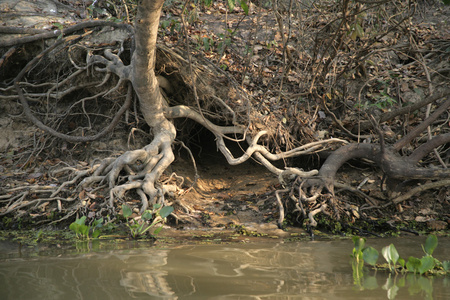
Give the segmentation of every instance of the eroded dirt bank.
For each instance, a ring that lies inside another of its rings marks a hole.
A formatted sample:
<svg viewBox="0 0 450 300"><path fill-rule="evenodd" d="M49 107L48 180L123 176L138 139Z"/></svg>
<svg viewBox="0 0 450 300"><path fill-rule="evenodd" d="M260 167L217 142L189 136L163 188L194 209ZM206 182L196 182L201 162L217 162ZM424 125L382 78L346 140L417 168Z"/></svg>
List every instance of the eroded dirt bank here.
<svg viewBox="0 0 450 300"><path fill-rule="evenodd" d="M362 106L377 117L388 114L399 107L422 101L431 88L441 88L448 83L448 58L445 53L449 37L448 26L448 8L437 5L433 7L421 6L412 20L411 35L418 39L418 48L411 49L398 31L387 34L379 44L374 45L377 55L346 75L351 81L318 88L310 94L308 72L312 57L310 52L295 47L303 46L302 38L313 39L326 41L333 38L333 28L324 26L336 17L327 5L304 23L310 31L303 36L292 35L290 47L282 47L284 35L278 32L277 20L271 9L252 8L253 13L240 24L241 10L228 17L229 25L222 18L227 12L222 2L204 11L195 11L193 23L186 26L194 46L205 51L201 54L230 73L209 79L219 96L226 94L227 105L240 113L246 110L243 100L227 91L226 78L234 76L253 98L252 121L253 130L272 129L276 133L262 143L272 144L274 150L287 149L295 144L336 136L360 142L359 124L361 116L357 110ZM91 143L69 143L56 138L33 126L23 114L23 107L19 104L7 72L2 69L2 92L9 93L0 96L0 183L1 195L0 216L2 229L20 229L33 227L66 228L77 216L86 215L92 219L102 216L113 222L118 220L107 211L101 212L109 193L100 189L76 190L76 183L66 189L61 197L48 200L45 190L54 190L66 180L71 180L70 176L56 176L53 171L63 168L84 169L98 159L110 156L117 157L126 151L143 147L151 140L143 123L142 116L133 109L114 131L105 138ZM199 178L195 179L195 171L190 158L179 144L174 144L174 151L181 153L165 174L164 180L170 178L172 172L185 178L175 196L167 199L175 208L175 215L169 218L169 235L189 236L191 232L210 234L230 233L286 237L303 233L308 228L299 217L299 210L290 199L289 193L282 195L279 203L275 192L283 188L277 177L253 161L231 167L218 152L212 135L201 137L195 136L198 127L178 122L179 137L194 150ZM416 194L396 205L392 204L383 187L383 172L372 161L350 160L340 169L336 178L335 193L339 202L338 209L319 216L317 229L338 234L377 234L407 232L413 234L433 231L448 232L450 220L450 190L444 187ZM63 131L84 134L84 121L78 112L66 119L51 118L53 111L44 105L46 92L39 91L42 99L30 102L38 117ZM388 120L383 126L388 134L386 144L393 144L414 125L420 123L427 113L425 107L413 114ZM288 165L306 169L319 168L326 158L322 153L293 160L276 162L281 169ZM44 44L37 43L23 51L14 52L20 59L9 65L15 73L41 51ZM366 41L362 35L353 39L344 34L350 55L343 53L336 67L350 62ZM174 24L161 30L160 43L177 49L180 45ZM207 98L202 104L216 114L218 123L232 122L228 110ZM174 102L183 100L196 107L189 82L176 78L183 95L169 99ZM448 108L434 126L433 134L448 133ZM69 10L51 22L71 22L86 17ZM255 28L259 28L252 55L245 59L246 42ZM137 193L131 192L115 206L117 214L122 202L139 207L140 203ZM52 68L46 67L29 77L37 81L43 73L52 83L57 76ZM408 180L398 185L404 193L429 182ZM174 6L167 8L162 22L173 21L181 10ZM379 144L379 135L366 128L363 142ZM93 113L89 120L112 113L109 108L118 106L115 98L105 109ZM289 49L296 63L287 68L283 63ZM225 36L227 26L241 25L234 36ZM426 139L425 134L404 150L406 154ZM281 212L280 201L286 212L284 224L276 224ZM439 148L448 165L449 153L448 144ZM438 166L432 153L423 163L432 167ZM433 86L428 86L427 69L442 72L432 75ZM233 42L227 50L219 49L220 41L225 42L226 38ZM54 7L38 7L33 13L36 17ZM90 128L93 132L104 128L104 119ZM57 101L58 106L75 99L71 96ZM429 68L424 68L418 54L426 57ZM318 54L317 71L324 65L320 58ZM244 152L237 147L233 151L240 156ZM18 1L22 4L33 5L37 2ZM337 76L337 71L330 71L327 76ZM158 66L162 73L167 61ZM203 86L204 95L208 96L209 89ZM63 65L73 67L66 58ZM131 43L122 37L125 46ZM166 69L168 74L179 70ZM111 82L107 89L111 89L116 82ZM6 13L12 16L11 7ZM84 77L83 84L91 79ZM23 26L33 26L24 21ZM40 82L33 87L41 88Z"/></svg>

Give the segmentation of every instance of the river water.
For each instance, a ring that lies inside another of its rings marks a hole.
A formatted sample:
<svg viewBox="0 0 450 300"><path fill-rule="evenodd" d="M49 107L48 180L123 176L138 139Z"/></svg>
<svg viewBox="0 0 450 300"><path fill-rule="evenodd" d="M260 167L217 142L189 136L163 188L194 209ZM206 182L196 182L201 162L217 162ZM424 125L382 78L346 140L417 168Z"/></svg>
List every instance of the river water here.
<svg viewBox="0 0 450 300"><path fill-rule="evenodd" d="M0 245L0 299L181 299L450 299L450 276L431 278L409 275L390 276L384 272L368 270L360 281L354 279L349 256L353 248L352 240L339 240L335 241L261 242L227 244L146 246L137 248L130 246L126 249L80 251L76 253L56 252L22 256L13 245ZM420 245L424 243L425 237L416 238L368 239L367 244L379 250L393 242L401 256L407 259L410 255L419 257L423 255ZM450 238L442 238L433 256L442 261L450 259Z"/></svg>

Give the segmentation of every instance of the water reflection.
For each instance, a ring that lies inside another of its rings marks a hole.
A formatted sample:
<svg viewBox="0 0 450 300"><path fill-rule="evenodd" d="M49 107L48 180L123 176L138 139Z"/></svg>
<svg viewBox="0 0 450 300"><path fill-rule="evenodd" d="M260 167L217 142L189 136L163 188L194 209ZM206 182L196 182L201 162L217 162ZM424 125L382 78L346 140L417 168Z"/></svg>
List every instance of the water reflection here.
<svg viewBox="0 0 450 300"><path fill-rule="evenodd" d="M0 261L0 283L1 299L353 299L388 299L387 292L395 285L398 289L394 299L443 299L450 294L449 282L444 278L426 279L431 288L414 294L410 292L417 288L415 280L424 285L424 279L390 278L388 283L386 274L368 274L358 289L353 283L352 270L349 257L352 247L352 241L319 242L213 245L197 245L173 246L165 248L151 247L147 249L116 250L78 255L61 255L57 257L41 257L25 259L4 259Z"/></svg>

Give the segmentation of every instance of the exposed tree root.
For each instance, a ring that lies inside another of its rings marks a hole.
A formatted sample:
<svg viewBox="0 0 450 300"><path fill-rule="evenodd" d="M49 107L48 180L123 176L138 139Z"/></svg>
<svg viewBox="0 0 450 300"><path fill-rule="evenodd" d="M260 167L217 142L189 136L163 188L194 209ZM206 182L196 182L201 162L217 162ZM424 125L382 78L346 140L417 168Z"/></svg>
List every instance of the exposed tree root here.
<svg viewBox="0 0 450 300"><path fill-rule="evenodd" d="M224 71L219 68L202 65L189 53L183 58L179 51L160 47L164 60L159 69L162 75L176 73L180 81L175 88L170 79L155 74L157 35L163 0L140 1L136 24L136 45L130 46L129 57L125 58L123 46L126 40L107 47L86 46L92 30L75 35L82 29L100 26L110 26L124 29L132 36L135 31L128 25L95 21L85 22L66 29L49 32L40 30L3 28L0 32L26 33L34 35L11 40L1 46L14 46L39 40L60 37L49 47L30 60L15 78L12 86L5 89L9 94L1 97L5 99L19 99L26 117L41 130L67 142L79 143L97 140L111 132L130 110L133 98L137 100L142 117L135 116L135 125L140 122L148 124L151 142L139 149L126 151L119 156L108 157L90 166L65 167L54 171L53 176L70 173L59 185L32 186L2 189L0 215L13 214L20 215L26 207L42 211L52 202L56 202L57 211L62 212L71 204L65 218L87 207L91 199L100 207L94 214L101 215L104 211L117 212L117 202L127 201L126 193L140 199L140 213L157 203L162 205L177 204L187 216L193 209L173 196L187 192L182 181L176 174L167 175L167 170L175 158L172 147L177 135L174 119L190 119L214 134L216 146L230 165L242 164L250 159L256 160L277 176L282 188L274 193L279 209L278 226L283 224L288 204L294 205L296 212L312 226L317 226L316 215L323 214L339 218L344 213L358 219L358 210L338 199L335 187L356 193L367 201L368 208L378 208L398 204L417 193L433 188L449 186L450 170L445 168L427 168L419 165L419 161L437 148L450 143L450 133L443 133L427 140L408 155L398 154L449 109L450 100L443 101L433 113L391 146L385 145L383 134L376 122L363 122L358 129L373 127L379 132L380 144L353 143L337 138L309 141L302 145L285 142L283 147L275 147L269 142L274 134L259 110L252 110L250 96L226 74L224 81L229 82L222 93L205 78L204 74L213 77ZM340 49L346 47L347 32L352 18L358 15L360 7L350 14L350 2L344 1L341 17L335 20L339 28L331 29L334 33L315 46L313 62L315 72L312 77L310 93L322 101L325 111L346 135L359 140L362 135L352 133L325 103L326 85L320 86L325 92L323 96L319 95L317 86L326 81ZM348 185L336 182L336 173L348 160L369 160L380 168L389 182L388 188L390 193L384 204ZM64 51L68 51L66 77L35 83L40 72L29 76L45 57ZM294 167L278 168L274 162L324 151L333 150L320 169L307 171ZM450 95L446 88L410 106L384 114L378 119L380 123L413 111ZM284 64L279 89L279 99L294 58L288 47L289 37L284 35L281 14L276 17L283 42L283 58L289 60L289 66ZM369 41L354 57L342 71L341 75L334 74L332 81L336 81L355 64L377 52L366 47L379 42L385 33ZM103 111L88 113L86 107L89 103L93 108L102 105L116 107L108 111L115 117L105 118L95 130L90 122L101 115ZM425 180L441 180L429 182L405 192L398 189L403 181L412 179ZM82 95L67 108L69 112L53 113L52 109L57 107L75 93ZM87 123L65 130L61 129L70 114L83 117L80 123ZM227 145L227 141L238 143L244 148L241 155L235 156ZM402 16L388 31L392 31L410 17L411 12ZM166 95L174 95L181 86L184 92L173 99ZM4 57L9 57L17 48L11 48ZM428 82L431 76L423 62ZM316 121L317 107L310 123ZM105 194L96 193L100 189L105 189ZM289 195L283 204L283 194ZM63 122L57 119L64 115Z"/></svg>
<svg viewBox="0 0 450 300"><path fill-rule="evenodd" d="M338 209L336 205L337 200L334 189L336 173L343 164L352 159L364 159L374 162L383 172L389 183L388 187L392 196L401 193L400 186L401 181L416 179L423 180L438 180L438 181L425 184L414 188L392 200L384 206L400 203L416 194L429 189L449 186L450 168L432 168L418 167L419 160L429 153L438 146L450 143L450 133L438 135L420 146L410 156L401 156L395 153L420 133L420 129L423 129L445 111L450 105L449 99L439 107L434 114L420 124L401 140L390 147L386 146L383 139L382 131L378 129L381 140L381 144L349 144L341 147L333 152L327 159L318 172L317 177L311 178L297 178L293 185L291 190L283 190L282 192L290 191L290 198L294 200L297 209L302 213L304 217L308 216L311 226L317 226L314 216L321 212L329 214L328 207L333 207L335 218L339 219ZM280 209L280 216L279 223L282 223L284 210ZM281 202L277 193L277 201ZM375 208L375 201L371 201ZM298 192L298 197L293 196Z"/></svg>

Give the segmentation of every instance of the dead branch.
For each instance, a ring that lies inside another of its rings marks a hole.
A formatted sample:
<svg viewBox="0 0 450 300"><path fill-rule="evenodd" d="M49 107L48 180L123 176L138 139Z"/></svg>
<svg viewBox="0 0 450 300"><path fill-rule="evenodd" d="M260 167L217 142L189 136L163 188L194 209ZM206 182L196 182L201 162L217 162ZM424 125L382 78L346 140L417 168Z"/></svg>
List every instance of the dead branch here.
<svg viewBox="0 0 450 300"><path fill-rule="evenodd" d="M383 206L386 207L390 205L396 205L406 200L411 199L412 196L419 193L430 189L434 189L442 187L446 187L450 186L450 180L439 180L441 181L437 181L420 185L397 197L393 199L388 203Z"/></svg>
<svg viewBox="0 0 450 300"><path fill-rule="evenodd" d="M134 34L134 29L131 25L123 23L118 23L106 21L94 20L90 20L74 25L70 27L66 28L62 31L59 29L51 31L47 30L36 29L28 28L22 28L3 26L0 27L0 33L5 33L10 34L14 33L27 34L35 34L30 36L16 38L4 41L0 44L0 47L6 47L23 44L46 39L56 38L63 35L66 36L86 28L97 27L103 27L108 26L116 28L122 28L127 30L130 34Z"/></svg>

